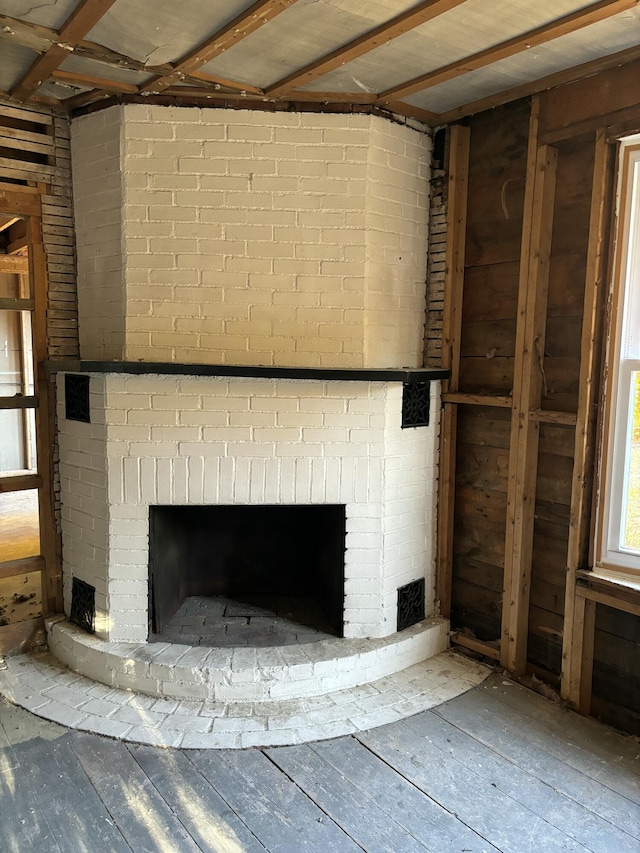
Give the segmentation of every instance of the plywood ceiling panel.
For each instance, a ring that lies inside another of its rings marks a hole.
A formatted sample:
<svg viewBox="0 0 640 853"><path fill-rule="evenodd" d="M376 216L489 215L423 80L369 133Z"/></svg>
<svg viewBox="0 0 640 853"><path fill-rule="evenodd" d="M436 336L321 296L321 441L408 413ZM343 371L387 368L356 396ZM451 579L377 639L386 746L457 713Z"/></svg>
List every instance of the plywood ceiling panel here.
<svg viewBox="0 0 640 853"><path fill-rule="evenodd" d="M232 50L218 57L203 68L203 72L246 81L265 88L301 67L319 58L416 5L415 2L392 2L360 3L328 2L313 0L299 0L286 14L266 25Z"/></svg>
<svg viewBox="0 0 640 853"><path fill-rule="evenodd" d="M448 111L463 102L474 101L572 67L640 44L640 9L636 9L553 41L523 54L519 54L440 85L428 91L408 97L406 101L422 108L439 113Z"/></svg>
<svg viewBox="0 0 640 853"><path fill-rule="evenodd" d="M59 29L71 14L77 5L77 0L45 0L41 2L29 0L6 0L2 4L2 12L24 21L55 29Z"/></svg>
<svg viewBox="0 0 640 853"><path fill-rule="evenodd" d="M417 66L425 73L469 56L527 31L551 22L588 4L574 0L543 1L539 3L532 3L528 0L500 3L500 15L495 15L496 3L491 0L467 0L467 2L370 53L315 81L303 89L322 91L356 91L360 88L370 92L381 92L416 76L414 71Z"/></svg>
<svg viewBox="0 0 640 853"><path fill-rule="evenodd" d="M143 62L153 65L176 61L185 53L229 22L251 5L244 0L229 0L204 3L200 0L119 0L87 35L87 39Z"/></svg>

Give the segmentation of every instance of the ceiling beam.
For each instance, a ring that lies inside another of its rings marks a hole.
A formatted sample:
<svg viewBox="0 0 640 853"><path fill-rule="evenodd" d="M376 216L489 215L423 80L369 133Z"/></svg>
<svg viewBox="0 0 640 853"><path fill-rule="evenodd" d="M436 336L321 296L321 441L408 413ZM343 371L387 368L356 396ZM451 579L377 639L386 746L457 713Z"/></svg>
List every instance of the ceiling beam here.
<svg viewBox="0 0 640 853"><path fill-rule="evenodd" d="M183 82L190 82L197 86L204 86L218 90L224 89L242 94L264 95L263 90L258 87L219 77L203 74L199 72L194 72L186 77Z"/></svg>
<svg viewBox="0 0 640 853"><path fill-rule="evenodd" d="M98 77L82 74L58 70L53 72L51 76L53 81L83 88L92 89L100 89L109 92L132 94L138 93L138 87L134 84Z"/></svg>
<svg viewBox="0 0 640 853"><path fill-rule="evenodd" d="M161 76L172 71L175 67L170 63L150 65L92 42L83 39L78 42L73 51L73 55L106 65L117 69L145 73L149 76ZM9 43L29 48L42 54L61 40L57 31L28 22L22 21L0 14L0 37ZM191 76L212 82L221 82L221 79L195 73ZM241 84L235 84L238 89Z"/></svg>
<svg viewBox="0 0 640 853"><path fill-rule="evenodd" d="M0 38L5 39L9 42L23 47L27 47L39 53L44 53L58 40L57 31L29 22L22 21L5 15L0 15Z"/></svg>
<svg viewBox="0 0 640 853"><path fill-rule="evenodd" d="M12 97L24 101L28 100L62 63L67 56L104 15L116 0L82 0L60 30L58 42L50 46L47 51L36 60L21 79L11 91Z"/></svg>
<svg viewBox="0 0 640 853"><path fill-rule="evenodd" d="M437 124L444 125L504 104L589 77L599 73L631 62L640 59L640 45L573 67L503 91L466 104L441 113L437 115Z"/></svg>
<svg viewBox="0 0 640 853"><path fill-rule="evenodd" d="M458 6L466 0L427 0L415 7L401 14L319 59L266 88L265 93L271 97L289 97L291 91L305 85L347 63L352 61Z"/></svg>
<svg viewBox="0 0 640 853"><path fill-rule="evenodd" d="M294 90L288 92L286 97L277 99L278 103L288 102L333 104L344 103L349 104L368 105L377 104L377 95L360 92L343 92ZM401 101L395 101L387 104L385 109L403 116L415 118L430 125L437 124L439 118L437 114Z"/></svg>
<svg viewBox="0 0 640 853"><path fill-rule="evenodd" d="M189 75L198 70L217 56L234 46L255 31L295 4L298 0L257 0L253 5L184 56L174 67L172 71L140 87L140 93L157 94L182 81Z"/></svg>
<svg viewBox="0 0 640 853"><path fill-rule="evenodd" d="M637 5L637 0L601 0L599 2L545 25L491 47L382 92L377 99L379 104L386 105L391 101L402 99L473 71L573 32L633 8Z"/></svg>
<svg viewBox="0 0 640 853"><path fill-rule="evenodd" d="M60 34L55 30L0 14L0 39L4 39L9 43L29 48L39 53L43 54L60 41ZM152 75L161 75L173 69L172 65L168 63L156 65L146 65L142 62L111 50L106 47L81 39L72 50L74 55L84 57L117 68L143 72Z"/></svg>

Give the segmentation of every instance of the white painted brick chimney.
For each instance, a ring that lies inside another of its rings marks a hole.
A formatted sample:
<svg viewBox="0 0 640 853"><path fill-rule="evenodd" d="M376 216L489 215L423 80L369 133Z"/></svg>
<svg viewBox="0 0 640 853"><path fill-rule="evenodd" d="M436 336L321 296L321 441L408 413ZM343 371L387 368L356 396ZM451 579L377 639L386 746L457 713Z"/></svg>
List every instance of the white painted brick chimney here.
<svg viewBox="0 0 640 853"><path fill-rule="evenodd" d="M377 116L270 112L130 105L114 107L75 119L72 126L81 354L83 358L165 362L346 368L371 367L418 367L422 364L431 139L428 134Z"/></svg>

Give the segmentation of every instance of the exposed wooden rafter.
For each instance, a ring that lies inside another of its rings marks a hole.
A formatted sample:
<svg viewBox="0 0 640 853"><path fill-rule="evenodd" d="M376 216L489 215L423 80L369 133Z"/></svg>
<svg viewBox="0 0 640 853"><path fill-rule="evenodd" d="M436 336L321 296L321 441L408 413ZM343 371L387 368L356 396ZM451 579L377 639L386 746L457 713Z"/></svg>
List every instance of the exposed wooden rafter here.
<svg viewBox="0 0 640 853"><path fill-rule="evenodd" d="M46 52L37 59L13 89L11 95L16 99L26 101L33 95L41 84L48 79L75 47L98 22L111 7L116 0L82 0L60 30L59 41L51 45Z"/></svg>
<svg viewBox="0 0 640 853"><path fill-rule="evenodd" d="M136 94L138 90L137 85L114 80L58 70L52 73L52 79L58 82L80 87L84 88L89 87L107 92Z"/></svg>
<svg viewBox="0 0 640 853"><path fill-rule="evenodd" d="M269 87L264 92L271 97L291 97L291 91L305 85L337 68L362 56L465 2L465 0L428 0L401 14L354 40L333 51Z"/></svg>
<svg viewBox="0 0 640 853"><path fill-rule="evenodd" d="M248 99L295 104L334 104L373 105L434 125L449 123L468 115L578 79L639 57L640 47L634 47L486 97L438 114L405 102L407 97L633 8L638 0L602 0L548 24L380 93L363 92L307 91L301 87L463 4L466 0L426 0L300 69L265 89L202 72L201 68L292 6L298 0L259 0L176 62L150 65L84 38L116 0L82 0L60 31L0 14L0 39L41 54L13 90L0 96L52 106L62 105L73 110L118 96L163 94L205 101L232 101L247 103ZM37 95L37 87L47 80L87 90L61 99ZM67 71L60 67L69 54L105 65L104 73L90 69ZM108 68L137 73L129 80L110 79Z"/></svg>
<svg viewBox="0 0 640 853"><path fill-rule="evenodd" d="M596 23L612 16L633 8L637 5L637 0L602 0L600 2L518 36L420 76L382 92L378 98L378 102L384 105L392 100L402 99L473 71L487 66L555 39Z"/></svg>
<svg viewBox="0 0 640 853"><path fill-rule="evenodd" d="M167 63L156 65L146 65L140 61L87 40L81 40L73 50L73 55L117 69L145 73L152 77L160 77L173 71L174 65ZM59 34L54 30L12 18L0 14L0 37L9 43L32 49L40 53L44 53L61 39ZM205 88L224 89L234 92L260 95L264 93L260 88L232 80L196 71L184 78L184 82ZM52 73L51 78L88 88L96 88L96 80L107 80L94 75L73 73L57 70ZM109 88L106 84L101 87L104 92L131 91L138 91L136 84L122 84L117 81L109 80ZM102 91L96 91L92 100L97 100L104 96Z"/></svg>
<svg viewBox="0 0 640 853"><path fill-rule="evenodd" d="M444 125L495 107L591 76L603 71L640 59L640 46L636 46L621 51L544 77L517 87L513 87L498 93L441 113L437 117L438 123Z"/></svg>
<svg viewBox="0 0 640 853"><path fill-rule="evenodd" d="M140 87L140 93L157 94L182 81L190 74L198 70L217 56L234 46L253 32L292 6L298 0L260 0L183 57L170 72Z"/></svg>

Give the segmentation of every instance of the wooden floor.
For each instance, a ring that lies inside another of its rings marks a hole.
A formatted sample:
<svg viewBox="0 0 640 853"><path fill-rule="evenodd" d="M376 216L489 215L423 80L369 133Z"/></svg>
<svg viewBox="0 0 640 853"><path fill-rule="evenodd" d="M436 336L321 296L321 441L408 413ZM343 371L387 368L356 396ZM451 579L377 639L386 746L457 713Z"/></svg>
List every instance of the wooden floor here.
<svg viewBox="0 0 640 853"><path fill-rule="evenodd" d="M640 745L637 741L568 711L500 677L492 676L481 686L430 711L363 734L309 745L245 751L173 751L123 743L65 729L39 719L0 700L0 850L6 852L107 853L114 851L220 851L241 853L266 850L281 853L368 851L455 853L590 851L594 853L638 853L640 849Z"/></svg>

